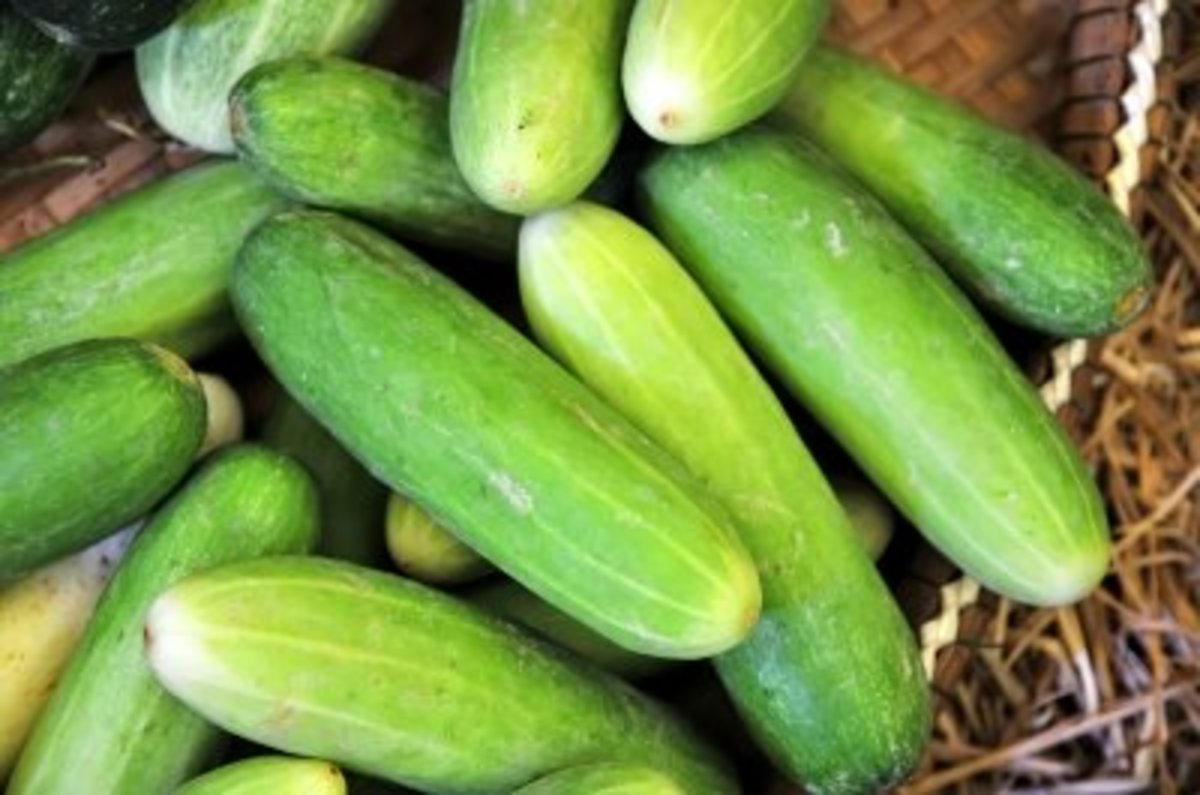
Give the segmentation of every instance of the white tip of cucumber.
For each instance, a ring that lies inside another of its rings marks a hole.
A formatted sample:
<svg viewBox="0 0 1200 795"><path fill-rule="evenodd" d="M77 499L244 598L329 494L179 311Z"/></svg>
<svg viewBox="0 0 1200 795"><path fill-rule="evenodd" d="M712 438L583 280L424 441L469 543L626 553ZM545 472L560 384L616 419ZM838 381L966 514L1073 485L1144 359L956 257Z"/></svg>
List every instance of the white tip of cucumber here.
<svg viewBox="0 0 1200 795"><path fill-rule="evenodd" d="M653 67L626 70L624 84L625 96L631 115L645 132L659 141L670 144L689 144L700 143L708 139L701 110L702 100L693 84L674 75Z"/></svg>
<svg viewBox="0 0 1200 795"><path fill-rule="evenodd" d="M244 413L237 394L224 378L200 372L198 376L205 396L207 409L207 424L205 436L196 458L199 458L216 449L242 440L244 427Z"/></svg>
<svg viewBox="0 0 1200 795"><path fill-rule="evenodd" d="M202 672L212 668L212 664L201 642L202 634L183 604L169 592L155 601L148 612L143 629L144 651L148 664L161 684L169 691L177 695L187 691L189 682L197 678L209 678Z"/></svg>

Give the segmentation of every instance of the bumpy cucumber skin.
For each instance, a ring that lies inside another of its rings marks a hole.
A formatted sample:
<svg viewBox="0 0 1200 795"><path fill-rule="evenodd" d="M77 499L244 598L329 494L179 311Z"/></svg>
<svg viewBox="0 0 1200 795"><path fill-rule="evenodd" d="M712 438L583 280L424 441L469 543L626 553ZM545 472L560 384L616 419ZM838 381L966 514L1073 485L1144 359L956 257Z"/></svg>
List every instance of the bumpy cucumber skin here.
<svg viewBox="0 0 1200 795"><path fill-rule="evenodd" d="M235 163L202 164L122 198L0 257L0 360L0 366L78 340L111 336L137 337L161 344L187 358L203 353L234 334L235 327L224 292L234 256L245 235L266 216L284 207L285 201L266 188L242 166Z"/></svg>
<svg viewBox="0 0 1200 795"><path fill-rule="evenodd" d="M830 11L830 0L638 0L630 23L623 63L624 95L632 116L647 134L669 144L695 144L713 140L762 116L783 97L794 81L800 63L824 25Z"/></svg>
<svg viewBox="0 0 1200 795"><path fill-rule="evenodd" d="M491 565L474 551L437 523L415 503L394 491L389 498L385 519L387 547L396 567L407 576L430 584L455 584L476 580L492 571Z"/></svg>
<svg viewBox="0 0 1200 795"><path fill-rule="evenodd" d="M651 234L621 214L600 206L580 202L525 222L519 245L522 300L537 338L555 356L688 467L728 509L757 564L764 592L763 617L745 642L713 661L725 686L749 726L778 766L817 793L846 793L880 789L903 780L918 762L929 733L931 711L925 678L914 636L829 486L770 389L714 309L677 261Z"/></svg>
<svg viewBox="0 0 1200 795"><path fill-rule="evenodd" d="M191 0L11 0L13 7L33 21L55 39L77 47L102 51L117 51L133 48L167 26Z"/></svg>
<svg viewBox="0 0 1200 795"><path fill-rule="evenodd" d="M0 5L0 153L29 142L60 114L73 97L89 70L93 60L93 56L57 42L5 5Z"/></svg>
<svg viewBox="0 0 1200 795"><path fill-rule="evenodd" d="M835 436L900 510L957 564L988 587L1019 601L1043 605L1068 604L1089 593L1106 571L1111 540L1099 492L1077 451L962 293L882 207L811 145L791 135L752 129L703 147L666 152L640 173L643 202L659 232L750 346Z"/></svg>
<svg viewBox="0 0 1200 795"><path fill-rule="evenodd" d="M316 495L308 475L287 457L253 445L239 445L217 453L154 517L132 545L124 561L107 588L78 649L37 724L10 783L8 795L75 795L84 781L88 790L112 795L168 792L204 767L219 741L221 733L160 688L144 659L139 628L152 601L174 582L196 571L245 557L308 551L318 535Z"/></svg>
<svg viewBox="0 0 1200 795"><path fill-rule="evenodd" d="M186 783L175 791L173 795L345 795L347 790L345 778L337 767L328 762L311 759L280 756L263 756L244 760L220 767Z"/></svg>
<svg viewBox="0 0 1200 795"><path fill-rule="evenodd" d="M682 724L655 703L601 672L570 661L510 626L442 593L401 578L331 560L277 557L216 568L177 585L155 603L146 622L146 656L163 686L214 722L239 735L281 750L329 759L351 769L425 791L471 793L508 791L557 769L602 759L657 766L695 795L737 792L722 763Z"/></svg>
<svg viewBox="0 0 1200 795"><path fill-rule="evenodd" d="M242 248L231 287L243 328L275 375L301 403L381 480L414 499L432 517L503 570L552 603L628 649L668 657L702 657L725 649L743 638L758 617L758 576L720 509L674 460L475 299L387 238L357 223L324 212L283 213L262 226Z"/></svg>
<svg viewBox="0 0 1200 795"><path fill-rule="evenodd" d="M1062 337L1100 335L1125 325L1149 304L1153 280L1152 267L1137 235L1108 198L1051 152L982 119L966 109L849 54L819 45L804 62L795 84L773 118L785 128L798 130L836 157L933 251L966 289L988 307L1018 323Z"/></svg>
<svg viewBox="0 0 1200 795"><path fill-rule="evenodd" d="M335 209L370 220L414 240L492 259L510 258L515 250L519 219L493 210L476 197L459 172L450 147L447 99L432 88L378 69L335 58L307 57L270 62L255 68L238 82L231 96L232 130L239 157L279 191L306 204Z"/></svg>
<svg viewBox="0 0 1200 795"><path fill-rule="evenodd" d="M392 0L198 0L165 30L136 49L136 65L141 92L154 119L171 134L196 147L215 153L233 153L228 100L231 89L248 70L261 63L303 53L318 55L354 53L367 44L393 6Z"/></svg>
<svg viewBox="0 0 1200 795"><path fill-rule="evenodd" d="M601 172L617 143L623 119L619 80L620 57L632 0L469 0L465 6L450 95L450 126L454 155L463 174L478 196L498 210L526 215L568 202L580 195Z"/></svg>
<svg viewBox="0 0 1200 795"><path fill-rule="evenodd" d="M673 780L655 769L640 766L611 763L598 763L569 768L549 775L515 791L512 795L688 795Z"/></svg>
<svg viewBox="0 0 1200 795"><path fill-rule="evenodd" d="M39 355L0 371L0 579L14 576L77 551L141 516L171 489L186 472L203 439L206 423L205 399L198 380L182 360L161 348L131 340L109 339L82 342Z"/></svg>

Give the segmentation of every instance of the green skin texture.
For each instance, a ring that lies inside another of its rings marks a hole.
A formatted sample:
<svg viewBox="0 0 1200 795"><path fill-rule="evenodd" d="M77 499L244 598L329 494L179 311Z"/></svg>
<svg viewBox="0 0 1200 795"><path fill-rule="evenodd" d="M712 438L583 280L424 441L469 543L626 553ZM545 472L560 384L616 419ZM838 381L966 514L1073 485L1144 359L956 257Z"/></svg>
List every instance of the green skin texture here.
<svg viewBox="0 0 1200 795"><path fill-rule="evenodd" d="M619 64L632 0L467 0L464 11L450 94L450 127L454 155L465 178L480 198L501 211L524 215L565 203L581 195L600 173L615 148L623 120L619 80Z"/></svg>
<svg viewBox="0 0 1200 795"><path fill-rule="evenodd" d="M374 68L339 59L310 57L271 62L257 67L238 83L231 97L234 140L240 158L280 192L306 204L330 208L364 218L414 240L495 260L513 258L519 219L493 210L476 197L458 170L450 148L447 99L432 88Z"/></svg>
<svg viewBox="0 0 1200 795"><path fill-rule="evenodd" d="M236 333L225 292L234 256L246 234L267 216L285 206L285 201L262 186L243 166L229 162L200 165L121 198L0 258L0 360L1 366L68 343L96 337L123 336L150 340L189 358L205 352Z"/></svg>
<svg viewBox="0 0 1200 795"><path fill-rule="evenodd" d="M525 222L520 239L521 294L535 335L545 348L684 464L726 505L757 565L763 589L763 616L747 641L713 661L726 688L761 744L780 768L818 793L851 793L884 788L904 778L918 762L929 733L931 713L925 676L913 634L832 491L771 391L708 300L670 253L648 232L612 209L579 202Z"/></svg>
<svg viewBox="0 0 1200 795"><path fill-rule="evenodd" d="M90 69L93 59L91 55L58 43L5 4L0 5L0 154L32 140L61 113L73 97Z"/></svg>
<svg viewBox="0 0 1200 795"><path fill-rule="evenodd" d="M195 572L235 560L270 554L297 553L311 549L318 536L316 493L307 474L289 458L255 445L238 445L215 455L154 517L133 544L105 592L79 646L33 731L11 780L7 795L76 795L85 781L88 791L113 795L168 792L204 768L221 742L221 733L162 689L145 662L140 627L153 600L175 582Z"/></svg>
<svg viewBox="0 0 1200 795"><path fill-rule="evenodd" d="M407 576L430 584L455 584L476 580L492 571L492 566L476 552L438 524L416 504L400 494L391 493L385 519L387 543L390 554L397 568Z"/></svg>
<svg viewBox="0 0 1200 795"><path fill-rule="evenodd" d="M58 40L91 50L118 51L133 48L167 26L190 0L12 0L12 5Z"/></svg>
<svg viewBox="0 0 1200 795"><path fill-rule="evenodd" d="M600 763L572 768L557 772L514 791L513 795L688 795L672 779L652 768L611 763Z"/></svg>
<svg viewBox="0 0 1200 795"><path fill-rule="evenodd" d="M213 153L233 153L228 97L237 80L258 64L295 55L355 54L369 42L394 4L392 0L198 0L168 28L138 48L135 55L140 90L154 119L171 134L189 144Z"/></svg>
<svg viewBox="0 0 1200 795"><path fill-rule="evenodd" d="M888 497L944 553L984 585L1018 601L1042 605L1070 604L1086 595L1105 574L1111 545L1100 494L1076 449L963 294L878 203L810 145L790 135L750 130L704 147L670 151L653 161L639 176L643 202L657 230L750 347L833 434Z"/></svg>
<svg viewBox="0 0 1200 795"><path fill-rule="evenodd" d="M0 371L0 580L7 579L80 550L143 515L185 475L203 439L206 425L205 399L198 380L183 361L163 349L131 340L112 339L81 342L37 356Z"/></svg>
<svg viewBox="0 0 1200 795"><path fill-rule="evenodd" d="M602 672L575 662L463 602L403 578L331 560L277 557L217 568L183 582L158 599L146 621L147 658L163 686L212 721L238 735L288 752L330 759L349 769L422 790L452 795L509 791L563 767L605 760L654 765L696 795L737 792L721 760L666 709Z"/></svg>
<svg viewBox="0 0 1200 795"><path fill-rule="evenodd" d="M793 83L801 61L823 28L830 11L830 0L638 0L629 27L622 71L624 94L631 114L646 134L670 144L694 144L713 140L762 116L783 97Z"/></svg>
<svg viewBox="0 0 1200 795"><path fill-rule="evenodd" d="M1049 151L988 122L963 107L834 48L819 46L806 58L791 91L772 118L785 128L799 131L835 157L880 199L928 247L974 297L1009 320L1061 337L1101 335L1125 325L1149 304L1153 280L1151 264L1136 234L1110 199Z"/></svg>
<svg viewBox="0 0 1200 795"><path fill-rule="evenodd" d="M345 779L337 767L325 761L279 756L264 756L244 760L218 768L188 782L174 791L174 795L345 795L347 790Z"/></svg>
<svg viewBox="0 0 1200 795"><path fill-rule="evenodd" d="M631 650L667 657L701 658L735 645L758 617L757 574L720 508L681 467L596 396L475 299L396 244L361 224L329 214L308 211L282 214L258 229L241 252L231 288L243 328L276 378L378 478L413 499L437 521L501 569L577 619Z"/></svg>

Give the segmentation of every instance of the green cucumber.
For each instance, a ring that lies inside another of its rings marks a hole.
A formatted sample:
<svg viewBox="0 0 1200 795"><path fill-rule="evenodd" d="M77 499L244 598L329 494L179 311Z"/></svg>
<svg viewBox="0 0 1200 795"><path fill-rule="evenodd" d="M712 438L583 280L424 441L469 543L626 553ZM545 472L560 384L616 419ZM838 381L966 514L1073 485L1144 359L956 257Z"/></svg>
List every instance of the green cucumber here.
<svg viewBox="0 0 1200 795"><path fill-rule="evenodd" d="M198 380L185 363L166 350L130 339L92 340L60 348L0 370L0 580L46 564L85 547L140 517L184 476L202 442L206 426L205 400Z"/></svg>
<svg viewBox="0 0 1200 795"><path fill-rule="evenodd" d="M157 342L188 358L207 351L236 332L224 293L234 255L248 231L285 203L236 163L203 164L139 190L0 257L0 359L1 366L67 343L96 337L127 336Z"/></svg>
<svg viewBox="0 0 1200 795"><path fill-rule="evenodd" d="M218 768L187 782L175 791L173 795L345 795L347 790L345 778L336 766L320 760L278 756L263 756L243 760Z"/></svg>
<svg viewBox="0 0 1200 795"><path fill-rule="evenodd" d="M32 140L61 113L73 97L89 71L93 60L92 56L56 41L48 36L5 4L0 3L0 154Z"/></svg>
<svg viewBox="0 0 1200 795"><path fill-rule="evenodd" d="M56 39L78 47L101 51L119 51L133 48L166 27L191 0L11 0L12 6Z"/></svg>
<svg viewBox="0 0 1200 795"><path fill-rule="evenodd" d="M248 70L261 63L298 54L322 55L355 53L367 44L393 6L392 0L198 0L166 29L137 49L136 64L141 93L154 119L169 133L198 148L217 153L233 153L228 100L231 89Z"/></svg>
<svg viewBox="0 0 1200 795"><path fill-rule="evenodd" d="M632 650L668 657L703 657L732 646L746 634L757 618L759 597L756 573L721 510L678 464L474 298L396 244L361 224L326 213L307 211L281 214L259 228L242 250L231 287L241 324L270 369L297 399L381 480L412 498L436 520L514 578L590 627Z"/></svg>
<svg viewBox="0 0 1200 795"><path fill-rule="evenodd" d="M394 491L389 498L385 520L386 542L391 557L397 568L405 575L430 584L456 584L478 579L493 570L491 565L477 553L439 525L415 503Z"/></svg>
<svg viewBox="0 0 1200 795"><path fill-rule="evenodd" d="M622 74L625 99L632 116L646 133L661 141L673 144L695 144L715 139L760 117L787 94L803 59L829 17L830 0L638 0L629 27Z"/></svg>
<svg viewBox="0 0 1200 795"><path fill-rule="evenodd" d="M1011 320L1059 336L1099 335L1123 326L1148 305L1154 280L1149 260L1136 233L1106 196L1051 152L986 121L966 109L849 54L821 45L805 61L790 93L775 115L782 126L800 131L838 159L907 225L975 298Z"/></svg>
<svg viewBox="0 0 1200 795"><path fill-rule="evenodd" d="M929 734L931 712L925 677L913 634L833 493L773 393L704 295L674 258L650 233L614 210L579 202L525 221L519 242L521 296L536 337L554 356L684 464L726 505L758 567L763 589L763 617L745 642L714 660L723 683L761 745L781 769L817 793L872 791L899 783L917 765Z"/></svg>
<svg viewBox="0 0 1200 795"><path fill-rule="evenodd" d="M313 545L318 534L316 496L307 474L290 459L255 445L238 445L216 454L153 518L136 539L105 592L80 645L34 729L11 780L7 795L74 795L85 782L87 791L112 795L168 792L204 767L220 739L220 732L159 687L144 659L140 626L155 596L183 577L228 561L267 554L305 551Z"/></svg>
<svg viewBox="0 0 1200 795"><path fill-rule="evenodd" d="M688 795L671 778L650 767L616 763L598 763L564 769L514 791L513 795Z"/></svg>
<svg viewBox="0 0 1200 795"><path fill-rule="evenodd" d="M894 533L895 522L892 509L885 499L869 484L861 480L842 477L833 479L832 485L839 501L855 529L857 537L872 560L878 561L883 555Z"/></svg>
<svg viewBox="0 0 1200 795"><path fill-rule="evenodd" d="M667 151L641 172L642 201L659 232L754 351L834 435L897 508L955 563L988 587L1015 600L1041 605L1067 604L1085 596L1105 574L1110 546L1109 532L1099 491L1076 449L962 293L877 202L809 144L791 135L753 129L702 147Z"/></svg>
<svg viewBox="0 0 1200 795"><path fill-rule="evenodd" d="M507 213L528 214L573 200L597 178L615 148L623 120L619 80L620 55L632 0L469 0L465 5L450 94L450 129L455 158L468 183L486 203Z"/></svg>
<svg viewBox="0 0 1200 795"><path fill-rule="evenodd" d="M510 258L515 250L518 219L493 210L477 198L459 172L450 147L447 100L432 88L385 71L339 59L310 57L280 60L260 65L240 80L231 94L232 131L239 157L282 193L305 203L339 210L373 221L411 239L495 259Z"/></svg>
<svg viewBox="0 0 1200 795"><path fill-rule="evenodd" d="M167 690L220 726L256 742L288 752L330 759L350 769L425 791L467 793L508 791L561 768L601 760L654 765L696 795L737 791L719 759L667 711L614 678L574 662L462 602L411 581L345 563L317 558L277 557L226 565L190 578L160 596L149 613L145 629L147 659Z"/></svg>

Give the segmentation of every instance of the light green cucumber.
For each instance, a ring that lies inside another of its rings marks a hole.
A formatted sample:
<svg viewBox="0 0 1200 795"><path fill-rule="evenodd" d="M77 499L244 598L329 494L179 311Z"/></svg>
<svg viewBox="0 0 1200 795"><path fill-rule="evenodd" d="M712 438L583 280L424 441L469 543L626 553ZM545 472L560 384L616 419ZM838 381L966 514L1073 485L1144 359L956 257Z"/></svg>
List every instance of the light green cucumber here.
<svg viewBox="0 0 1200 795"><path fill-rule="evenodd" d="M141 93L154 119L169 133L195 147L217 153L233 153L228 100L231 89L244 74L258 64L299 54L327 55L355 53L367 44L394 5L393 0L197 0L166 29L136 49L136 66Z"/></svg>
<svg viewBox="0 0 1200 795"><path fill-rule="evenodd" d="M1110 199L1047 149L988 122L958 104L830 46L819 46L806 58L788 96L774 116L784 126L801 132L834 156L879 197L979 301L1016 322L1059 336L1099 335L1125 325L1149 304L1153 279L1150 262L1137 235Z"/></svg>
<svg viewBox="0 0 1200 795"><path fill-rule="evenodd" d="M829 16L830 0L637 0L629 28L623 63L623 88L630 113L645 132L661 141L673 144L695 144L712 140L757 119L783 98L793 81L802 61Z"/></svg>
<svg viewBox="0 0 1200 795"><path fill-rule="evenodd" d="M623 118L619 79L620 60L631 0L468 0L465 5L450 95L450 125L454 156L465 178L481 199L501 211L525 215L568 202L579 196L600 173L616 146Z"/></svg>
<svg viewBox="0 0 1200 795"><path fill-rule="evenodd" d="M515 251L518 219L493 210L476 197L459 172L450 147L447 99L430 87L378 69L340 59L305 57L263 63L241 79L231 95L232 130L239 157L282 193L307 204L331 208L371 220L407 238L494 259L510 258Z"/></svg>
<svg viewBox="0 0 1200 795"><path fill-rule="evenodd" d="M456 584L478 579L492 570L491 564L441 526L416 504L402 495L393 492L389 497L385 521L386 544L392 559L398 569L407 576L431 584Z"/></svg>
<svg viewBox="0 0 1200 795"><path fill-rule="evenodd" d="M660 233L747 343L846 448L898 509L952 560L991 589L1019 601L1042 605L1066 604L1084 597L1098 582L1107 568L1111 540L1099 492L1079 453L962 293L877 202L812 146L794 136L760 129L743 132L703 147L672 150L658 157L640 174L643 203Z"/></svg>
<svg viewBox="0 0 1200 795"><path fill-rule="evenodd" d="M145 623L146 655L158 679L177 697L228 731L282 751L329 759L347 768L425 791L467 793L509 791L558 769L601 759L655 766L693 795L737 792L721 761L665 709L600 671L576 663L466 604L412 581L341 562L316 558L274 557L215 568L182 582L157 599Z"/></svg>
<svg viewBox="0 0 1200 795"><path fill-rule="evenodd" d="M152 601L170 585L189 574L229 561L261 555L307 551L314 544L318 534L316 496L309 478L299 466L286 457L253 445L239 445L216 453L154 517L136 539L102 597L77 651L38 721L13 774L7 795L76 795L85 781L87 791L114 795L168 792L206 766L221 740L221 732L172 697L156 681L144 659L140 626Z"/></svg>
<svg viewBox="0 0 1200 795"><path fill-rule="evenodd" d="M598 763L565 769L549 775L515 791L513 795L688 795L671 778L652 768L618 763Z"/></svg>
<svg viewBox="0 0 1200 795"><path fill-rule="evenodd" d="M471 296L392 241L358 223L326 213L308 211L282 214L260 227L241 251L232 287L242 326L275 376L379 478L416 501L433 518L498 567L575 618L631 650L667 657L704 657L735 645L752 628L760 608L757 575L722 511L670 456L648 441L612 409Z"/></svg>
<svg viewBox="0 0 1200 795"><path fill-rule="evenodd" d="M162 348L132 340L112 339L82 342L56 349L0 370L0 581L76 552L143 515L184 476L200 446L206 427L205 399L197 378L182 360Z"/></svg>
<svg viewBox="0 0 1200 795"><path fill-rule="evenodd" d="M345 778L336 766L320 760L280 756L263 756L243 760L223 766L191 780L175 790L174 795L345 795L347 788Z"/></svg>
<svg viewBox="0 0 1200 795"><path fill-rule="evenodd" d="M103 336L127 336L157 342L188 358L205 352L237 331L224 294L234 255L248 231L285 204L240 165L233 163L202 164L147 186L0 257L0 366L67 343Z"/></svg>
<svg viewBox="0 0 1200 795"><path fill-rule="evenodd" d="M687 466L727 508L757 564L763 588L763 617L745 642L713 661L727 690L762 746L780 768L816 793L846 793L880 789L898 783L916 766L928 737L931 713L925 678L914 636L829 486L770 389L709 302L672 255L650 233L614 210L580 202L525 221L520 240L520 277L523 302L537 339L557 358Z"/></svg>

